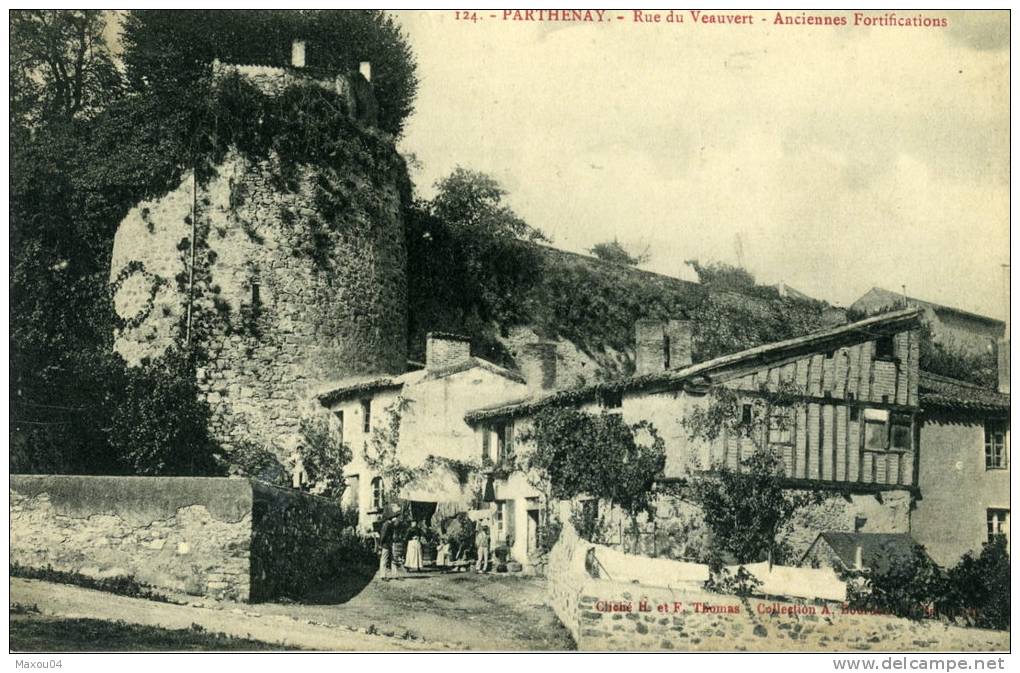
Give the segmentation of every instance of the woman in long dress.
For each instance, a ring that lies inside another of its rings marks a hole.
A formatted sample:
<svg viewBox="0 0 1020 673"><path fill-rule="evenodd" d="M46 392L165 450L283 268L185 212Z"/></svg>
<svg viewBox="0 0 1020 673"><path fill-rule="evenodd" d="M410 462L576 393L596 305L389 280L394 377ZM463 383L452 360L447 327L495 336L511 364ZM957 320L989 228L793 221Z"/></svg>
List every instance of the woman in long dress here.
<svg viewBox="0 0 1020 673"><path fill-rule="evenodd" d="M404 566L406 571L421 571L423 567L423 560L421 540L420 538L421 534L419 529L416 524L412 524L408 537L406 548Z"/></svg>

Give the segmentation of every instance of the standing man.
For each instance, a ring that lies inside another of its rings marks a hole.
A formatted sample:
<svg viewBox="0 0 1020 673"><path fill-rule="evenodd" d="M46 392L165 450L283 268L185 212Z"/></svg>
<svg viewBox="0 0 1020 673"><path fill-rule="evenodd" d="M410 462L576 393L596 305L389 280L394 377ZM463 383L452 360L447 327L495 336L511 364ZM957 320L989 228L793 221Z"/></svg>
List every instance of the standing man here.
<svg viewBox="0 0 1020 673"><path fill-rule="evenodd" d="M489 538L487 530L484 526L480 526L475 538L477 562L476 563L476 570L480 572L487 572L489 560Z"/></svg>
<svg viewBox="0 0 1020 673"><path fill-rule="evenodd" d="M391 515L384 520L380 530L379 541L379 572L381 579L385 581L391 579L390 574L390 569L392 565L392 546L395 532L393 523L394 517Z"/></svg>

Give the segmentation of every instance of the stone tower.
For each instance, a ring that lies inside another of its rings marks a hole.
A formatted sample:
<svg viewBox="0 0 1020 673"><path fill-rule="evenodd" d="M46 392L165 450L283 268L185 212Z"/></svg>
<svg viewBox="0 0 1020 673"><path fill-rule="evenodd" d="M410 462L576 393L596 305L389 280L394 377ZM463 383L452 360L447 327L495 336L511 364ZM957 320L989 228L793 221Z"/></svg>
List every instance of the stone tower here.
<svg viewBox="0 0 1020 673"><path fill-rule="evenodd" d="M368 81L357 71L326 79L308 77L300 62L290 68L213 64L216 76L241 75L266 95L276 95L292 84L321 87L344 98L355 132L373 140L385 158L327 166L306 163L286 166L286 180L278 157L249 158L232 148L207 181L186 173L178 187L164 196L136 205L121 223L115 237L110 276L117 313L125 324L116 333L115 348L132 366L189 340L200 354L197 380L214 413L212 432L228 448L243 438L274 447L285 461L300 441L299 422L316 390L325 383L349 376L403 372L406 361L406 253L401 193L407 175L390 136L374 128L375 104Z"/></svg>

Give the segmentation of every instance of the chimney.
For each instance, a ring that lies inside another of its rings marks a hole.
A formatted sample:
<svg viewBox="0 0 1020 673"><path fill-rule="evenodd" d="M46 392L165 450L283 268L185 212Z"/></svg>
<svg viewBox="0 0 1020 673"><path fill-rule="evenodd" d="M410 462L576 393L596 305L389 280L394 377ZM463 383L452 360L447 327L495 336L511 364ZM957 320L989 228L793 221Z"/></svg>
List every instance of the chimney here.
<svg viewBox="0 0 1020 673"><path fill-rule="evenodd" d="M371 62L365 61L359 62L359 71L369 83L372 81L372 67Z"/></svg>
<svg viewBox="0 0 1020 673"><path fill-rule="evenodd" d="M863 569L863 550L862 546L858 544L855 548L854 565L854 569L859 570Z"/></svg>
<svg viewBox="0 0 1020 673"><path fill-rule="evenodd" d="M294 39L292 43L291 65L296 68L301 68L305 67L306 61L306 42L303 40Z"/></svg>
<svg viewBox="0 0 1020 673"><path fill-rule="evenodd" d="M688 321L672 320L665 322L653 319L641 319L635 322L635 343L636 375L643 375L681 368L692 363L692 324Z"/></svg>
<svg viewBox="0 0 1020 673"><path fill-rule="evenodd" d="M669 320L665 326L664 332L667 340L666 349L668 356L667 369L678 369L688 366L692 363L692 343L693 323L689 321Z"/></svg>
<svg viewBox="0 0 1020 673"><path fill-rule="evenodd" d="M518 354L517 360L530 392L550 391L556 388L557 368L557 351L555 342L537 342L522 345Z"/></svg>
<svg viewBox="0 0 1020 673"><path fill-rule="evenodd" d="M430 331L427 335L426 348L426 371L433 371L462 364L470 360L470 338L458 335Z"/></svg>

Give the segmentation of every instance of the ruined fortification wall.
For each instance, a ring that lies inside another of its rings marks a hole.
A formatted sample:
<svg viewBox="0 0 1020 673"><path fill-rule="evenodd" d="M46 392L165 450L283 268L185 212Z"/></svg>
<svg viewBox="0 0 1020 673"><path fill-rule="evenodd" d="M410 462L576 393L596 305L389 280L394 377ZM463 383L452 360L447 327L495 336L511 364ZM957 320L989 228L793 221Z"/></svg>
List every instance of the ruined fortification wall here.
<svg viewBox="0 0 1020 673"><path fill-rule="evenodd" d="M115 238L111 273L116 311L126 324L117 332L115 347L131 365L160 355L183 340L187 321L193 209L195 213L196 268L192 298L192 336L206 358L198 370L199 383L214 411L214 432L228 447L243 437L275 445L285 460L298 442L298 423L311 392L324 382L358 374L401 372L406 362L406 256L398 175L371 175L365 167L354 166L341 177L337 172L310 166L282 167L273 159L254 162L232 152L206 184L196 184L188 174L177 189L163 197L138 204L121 223Z"/></svg>

